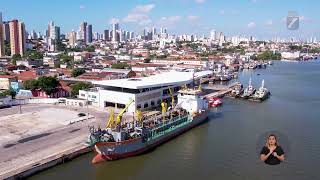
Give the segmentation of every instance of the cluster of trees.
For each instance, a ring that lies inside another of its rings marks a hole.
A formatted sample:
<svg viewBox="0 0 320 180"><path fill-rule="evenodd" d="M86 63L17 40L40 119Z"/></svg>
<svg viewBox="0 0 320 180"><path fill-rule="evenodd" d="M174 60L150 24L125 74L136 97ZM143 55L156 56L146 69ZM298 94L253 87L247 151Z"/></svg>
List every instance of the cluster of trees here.
<svg viewBox="0 0 320 180"><path fill-rule="evenodd" d="M11 88L8 90L7 90L0 92L0 97L11 96L13 99L16 95L16 92Z"/></svg>
<svg viewBox="0 0 320 180"><path fill-rule="evenodd" d="M67 55L66 53L63 53L58 55L58 59L59 59L61 63L67 64L67 68L72 68L74 61L74 57L72 56Z"/></svg>
<svg viewBox="0 0 320 180"><path fill-rule="evenodd" d="M23 85L24 89L32 90L39 89L43 90L44 91L49 95L53 93L55 90L60 84L56 77L46 77L44 76L37 79L37 80L35 79L24 81Z"/></svg>
<svg viewBox="0 0 320 180"><path fill-rule="evenodd" d="M24 57L28 59L36 60L37 59L43 59L43 53L36 50L31 49L33 50L27 49L29 50L26 50Z"/></svg>
<svg viewBox="0 0 320 180"><path fill-rule="evenodd" d="M7 56L11 56L11 49L9 41L5 40L7 41L3 41L6 43L4 43L5 47L4 45L5 52L6 57Z"/></svg>
<svg viewBox="0 0 320 180"><path fill-rule="evenodd" d="M167 58L167 55L159 55L158 57L157 55L154 54L150 55L148 58L145 59L145 61L146 61L146 59L150 59L151 61L152 59L166 59ZM149 60L147 60L147 61L149 61ZM145 63L146 63L146 62ZM148 63L148 62L147 62Z"/></svg>
<svg viewBox="0 0 320 180"><path fill-rule="evenodd" d="M73 69L71 73L72 77L76 77L81 75L85 73L85 69L80 68L76 68L74 69Z"/></svg>
<svg viewBox="0 0 320 180"><path fill-rule="evenodd" d="M71 92L71 96L73 97L77 97L78 93L79 95L79 90L83 90L88 89L93 87L92 84L84 82L78 82L72 85L71 86L72 91Z"/></svg>
<svg viewBox="0 0 320 180"><path fill-rule="evenodd" d="M131 66L129 64L120 62L121 63L118 63L112 64L111 68L116 69L122 69L131 68Z"/></svg>
<svg viewBox="0 0 320 180"><path fill-rule="evenodd" d="M271 51L264 51L263 53L256 55L258 56L253 55L255 56L251 56L251 59L256 60L281 60L281 54L279 53L274 53Z"/></svg>

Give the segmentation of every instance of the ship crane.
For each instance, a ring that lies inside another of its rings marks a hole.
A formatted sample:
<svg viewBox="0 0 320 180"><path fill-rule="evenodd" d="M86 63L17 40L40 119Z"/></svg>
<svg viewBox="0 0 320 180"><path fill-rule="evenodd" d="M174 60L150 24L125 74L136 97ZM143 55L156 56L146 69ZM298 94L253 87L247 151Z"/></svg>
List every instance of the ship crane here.
<svg viewBox="0 0 320 180"><path fill-rule="evenodd" d="M108 122L106 126L106 128L110 128L114 127L115 120L114 119L114 109L110 108L109 111L109 118Z"/></svg>
<svg viewBox="0 0 320 180"><path fill-rule="evenodd" d="M173 93L171 88L169 88L169 91L171 99L171 109L175 108L174 107L174 102L175 104ZM171 120L173 116L172 111L172 109L170 115L170 120Z"/></svg>
<svg viewBox="0 0 320 180"><path fill-rule="evenodd" d="M122 119L122 117L125 112L134 101L133 99L131 100L130 100L128 104L126 104L125 108L121 110L121 111L118 115L116 119L116 123L114 124L119 125Z"/></svg>

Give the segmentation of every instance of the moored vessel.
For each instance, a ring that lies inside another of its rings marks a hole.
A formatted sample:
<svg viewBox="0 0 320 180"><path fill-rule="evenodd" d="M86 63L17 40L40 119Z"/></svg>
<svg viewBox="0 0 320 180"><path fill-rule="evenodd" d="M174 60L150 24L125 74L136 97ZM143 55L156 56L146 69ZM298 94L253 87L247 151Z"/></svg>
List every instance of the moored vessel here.
<svg viewBox="0 0 320 180"><path fill-rule="evenodd" d="M252 99L256 101L263 101L269 97L270 95L270 91L266 88L265 87L264 80L262 80L262 83L260 88L252 95Z"/></svg>
<svg viewBox="0 0 320 180"><path fill-rule="evenodd" d="M165 102L162 103L162 113L156 115L151 117L144 117L137 111L137 120L130 122L122 122L120 117L115 121L111 118L108 123L107 127L103 130L97 130L92 129L87 142L95 148L96 155L92 161L92 163L97 163L109 160L114 160L137 155L145 152L163 143L200 124L207 120L210 109L208 105L208 101L202 95L201 89L185 89L179 91L178 98L178 102L176 106L172 106L170 111L167 111L167 106ZM172 100L174 102L173 97Z"/></svg>
<svg viewBox="0 0 320 180"><path fill-rule="evenodd" d="M243 94L242 93L241 97L246 99L253 95L254 94L256 90L252 85L251 77L249 81L248 87L245 88Z"/></svg>

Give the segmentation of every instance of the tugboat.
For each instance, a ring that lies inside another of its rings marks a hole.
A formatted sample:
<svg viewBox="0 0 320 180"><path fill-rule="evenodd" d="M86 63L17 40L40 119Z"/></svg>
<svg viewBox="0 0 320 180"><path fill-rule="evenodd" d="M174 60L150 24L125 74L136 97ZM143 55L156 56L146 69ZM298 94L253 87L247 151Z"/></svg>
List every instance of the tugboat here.
<svg viewBox="0 0 320 180"><path fill-rule="evenodd" d="M244 92L241 97L247 99L255 93L256 89L254 87L253 89L251 78L250 78L248 87L245 88Z"/></svg>
<svg viewBox="0 0 320 180"><path fill-rule="evenodd" d="M236 98L240 97L243 92L244 91L243 86L244 85L240 84L238 85L233 89L232 89L231 93L231 97L235 97Z"/></svg>
<svg viewBox="0 0 320 180"><path fill-rule="evenodd" d="M270 95L270 93L268 89L264 87L264 80L263 80L260 88L256 91L252 97L253 100L258 101L263 101L269 97Z"/></svg>
<svg viewBox="0 0 320 180"><path fill-rule="evenodd" d="M202 91L199 89L183 89L178 92L178 101L177 105L173 104L171 108L167 108L166 102L161 103L162 109L162 113L160 113L151 117L143 117L142 112L136 112L137 118L131 122L122 122L122 113L129 107L133 100L130 101L117 117L115 121L114 114L111 113L108 123L104 130L95 130L93 126L90 130L90 134L88 138L87 144L94 147L96 155L91 162L95 164L100 162L119 159L133 156L141 154L162 144L204 122L208 119L208 115L210 111L206 98L201 95ZM172 95L172 103L174 99Z"/></svg>

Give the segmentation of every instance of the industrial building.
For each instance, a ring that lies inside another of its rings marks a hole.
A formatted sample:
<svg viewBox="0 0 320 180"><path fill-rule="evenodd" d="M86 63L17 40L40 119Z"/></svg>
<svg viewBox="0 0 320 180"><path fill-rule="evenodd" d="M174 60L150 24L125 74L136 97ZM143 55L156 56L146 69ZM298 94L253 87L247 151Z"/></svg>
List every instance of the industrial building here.
<svg viewBox="0 0 320 180"><path fill-rule="evenodd" d="M128 107L128 112L134 112L138 109L144 110L160 106L162 100L166 100L167 102L171 102L171 96L170 98L169 88L171 88L175 97L180 88L185 85L189 86L193 84L194 80L198 80L205 77L212 75L212 71L190 72L181 72L173 71L152 76L140 78L136 78L122 79L113 80L97 81L93 82L95 88L87 90L80 90L78 98L87 100L90 105L101 108L110 107L124 108L127 103L131 100L135 101Z"/></svg>

